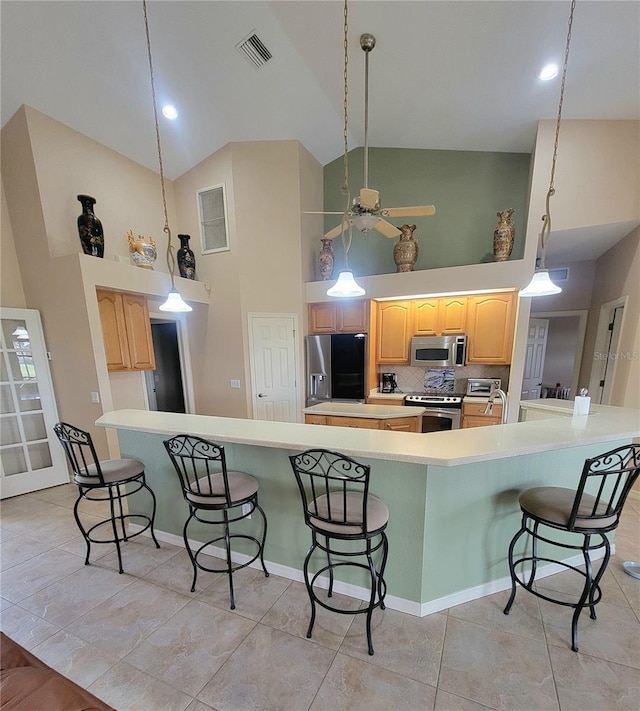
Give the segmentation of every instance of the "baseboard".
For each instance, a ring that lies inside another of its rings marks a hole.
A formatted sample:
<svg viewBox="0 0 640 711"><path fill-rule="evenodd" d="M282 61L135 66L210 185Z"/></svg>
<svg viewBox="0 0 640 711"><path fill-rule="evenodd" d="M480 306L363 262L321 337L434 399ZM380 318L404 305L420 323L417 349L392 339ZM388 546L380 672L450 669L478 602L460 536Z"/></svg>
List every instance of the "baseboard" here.
<svg viewBox="0 0 640 711"><path fill-rule="evenodd" d="M391 595L385 596L385 604L387 608L415 616L422 617L499 592L511 589L511 580L509 576L504 577L424 603L419 603ZM585 562L581 554L563 560L564 565L553 563L538 567L536 581L566 570L565 564L578 567ZM270 573L298 582L304 582L303 572L295 568L266 560L265 563ZM334 585L334 592L365 601L369 601L370 591L366 588L335 580ZM184 548L184 539L180 536L156 530L155 535L159 541ZM237 563L245 563L252 557L239 553L232 552L232 560ZM212 545L211 550L214 557L225 559L225 549ZM318 587L328 589L328 578L321 576L317 579ZM254 561L249 567L262 570L259 561ZM202 543L189 539L190 546L197 547ZM130 524L132 531L140 530L142 526ZM603 556L603 551L593 556L592 560L597 560ZM615 554L615 545L611 545L611 555ZM150 537L149 530L141 534Z"/></svg>

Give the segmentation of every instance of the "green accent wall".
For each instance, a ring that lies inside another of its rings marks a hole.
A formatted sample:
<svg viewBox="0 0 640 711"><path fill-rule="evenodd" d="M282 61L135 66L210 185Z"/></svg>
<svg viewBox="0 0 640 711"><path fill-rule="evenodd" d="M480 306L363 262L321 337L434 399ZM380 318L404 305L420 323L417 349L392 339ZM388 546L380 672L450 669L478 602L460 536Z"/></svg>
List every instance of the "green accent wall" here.
<svg viewBox="0 0 640 711"><path fill-rule="evenodd" d="M511 259L523 259L529 175L530 154L391 148L369 148L369 188L379 190L382 207L397 207L435 204L435 216L412 218L389 218L398 227L404 223L417 225L414 235L419 244L419 255L414 270L420 270L493 262L493 234L498 222L496 212L514 207L515 240ZM393 248L398 239L388 239L376 231L363 234L354 228L352 242L349 252L349 265L358 276L394 273ZM345 200L342 193L343 175L343 157L324 166L324 210L344 210ZM353 199L363 185L363 147L349 152L349 188ZM335 263L334 276L344 264L344 251L339 237L334 242ZM340 223L340 215L325 217L325 233Z"/></svg>

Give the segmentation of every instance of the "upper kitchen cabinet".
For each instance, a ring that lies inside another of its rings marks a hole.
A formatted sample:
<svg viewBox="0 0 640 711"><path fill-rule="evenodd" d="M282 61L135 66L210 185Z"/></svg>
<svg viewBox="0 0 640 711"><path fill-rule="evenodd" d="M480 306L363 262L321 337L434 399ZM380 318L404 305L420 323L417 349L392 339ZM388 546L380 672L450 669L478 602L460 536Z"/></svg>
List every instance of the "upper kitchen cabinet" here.
<svg viewBox="0 0 640 711"><path fill-rule="evenodd" d="M444 297L424 300L417 300L413 302L414 334L418 336L434 336L465 333L467 320L467 307L468 301L467 297Z"/></svg>
<svg viewBox="0 0 640 711"><path fill-rule="evenodd" d="M364 299L334 302L310 303L308 309L308 330L310 334L357 333L368 331L368 301Z"/></svg>
<svg viewBox="0 0 640 711"><path fill-rule="evenodd" d="M155 369L155 361L147 301L145 297L130 293L96 289L102 327L108 371L151 370Z"/></svg>
<svg viewBox="0 0 640 711"><path fill-rule="evenodd" d="M516 310L516 292L476 295L468 298L468 309L466 331L468 336L467 359L467 364L510 364L513 344Z"/></svg>
<svg viewBox="0 0 640 711"><path fill-rule="evenodd" d="M376 364L409 364L409 347L410 339L413 334L413 317L411 301L391 301L378 303L377 308L376 351Z"/></svg>

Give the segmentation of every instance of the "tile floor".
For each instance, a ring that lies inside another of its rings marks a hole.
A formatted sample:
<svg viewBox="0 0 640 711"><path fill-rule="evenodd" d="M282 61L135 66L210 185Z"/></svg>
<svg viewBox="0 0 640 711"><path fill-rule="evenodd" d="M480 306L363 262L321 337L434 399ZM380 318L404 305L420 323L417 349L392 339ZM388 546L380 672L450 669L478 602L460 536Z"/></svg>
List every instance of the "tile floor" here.
<svg viewBox="0 0 640 711"><path fill-rule="evenodd" d="M83 565L84 547L71 514L76 488L66 485L3 501L1 507L1 629L47 663L121 711L240 711L246 709L336 711L340 709L363 710L459 711L510 710L612 711L640 709L640 581L625 574L620 564L626 559L640 560L640 500L629 498L617 536L617 552L605 576L597 622L582 614L578 655L569 649L569 611L519 591L510 616L501 614L508 593L500 593L419 619L391 610L375 613L375 657L366 654L363 617L340 616L320 610L312 641L305 638L309 602L302 584L246 568L237 574L237 610L229 611L226 576L201 573L196 593L190 594L191 566L183 549L163 543L159 551L143 536L124 545L124 575L118 575L115 548L106 545L88 567ZM572 587L567 573L545 578L543 586L564 594Z"/></svg>

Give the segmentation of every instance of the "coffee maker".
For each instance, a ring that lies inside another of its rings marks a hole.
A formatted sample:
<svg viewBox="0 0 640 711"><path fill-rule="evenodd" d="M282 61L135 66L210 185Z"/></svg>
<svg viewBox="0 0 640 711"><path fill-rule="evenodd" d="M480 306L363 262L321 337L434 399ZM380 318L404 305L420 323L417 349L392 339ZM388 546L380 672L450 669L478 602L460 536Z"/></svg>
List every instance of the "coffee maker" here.
<svg viewBox="0 0 640 711"><path fill-rule="evenodd" d="M395 373L381 373L380 390L383 393L392 393L396 391L398 387Z"/></svg>

